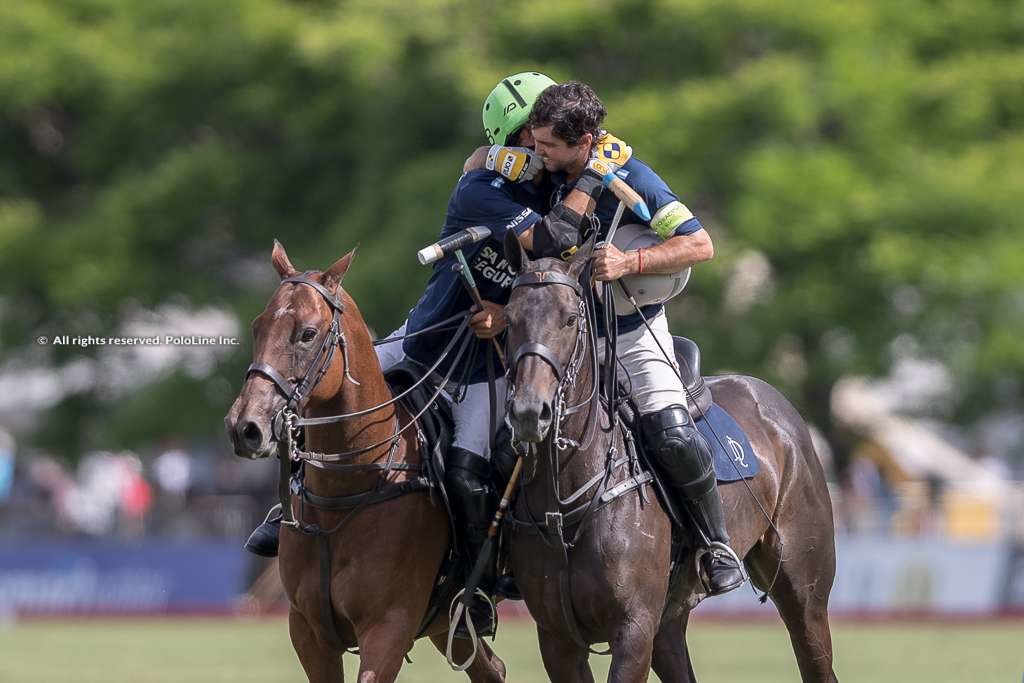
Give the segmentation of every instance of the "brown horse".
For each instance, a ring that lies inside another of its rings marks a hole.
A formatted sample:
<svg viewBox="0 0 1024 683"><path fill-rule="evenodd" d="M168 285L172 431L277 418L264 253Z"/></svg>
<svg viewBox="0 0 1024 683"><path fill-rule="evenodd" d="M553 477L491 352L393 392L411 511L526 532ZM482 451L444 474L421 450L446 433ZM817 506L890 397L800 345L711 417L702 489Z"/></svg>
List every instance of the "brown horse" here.
<svg viewBox="0 0 1024 683"><path fill-rule="evenodd" d="M342 653L358 646L360 683L387 683L395 680L405 657L421 629L428 601L449 545L449 523L443 505L435 505L422 487L401 488L423 474L415 430L399 430L412 419L392 398L371 343L371 336L352 297L339 285L355 253L349 253L323 272L297 273L282 246L275 241L271 260L283 281L253 325L254 360L240 393L224 421L238 457L265 458L276 452L277 418L299 393L295 408L304 418L345 415L352 418L307 427L305 447L310 453L345 454L346 466L305 466L304 486L314 498L291 496L292 508L301 526L283 525L280 543L280 574L290 602L289 627L292 643L310 682L337 683L343 680ZM481 641L482 649L466 673L476 683L505 681L505 664ZM331 510L309 503L318 496L355 500L352 496L381 490L406 493ZM443 610L423 631L442 652L448 631ZM463 660L470 654L469 642L456 640L455 655ZM324 567L330 568L330 577L319 576ZM320 589L329 584L329 596Z"/></svg>
<svg viewBox="0 0 1024 683"><path fill-rule="evenodd" d="M588 402L596 384L596 361L580 362L581 344L593 353L594 335L580 331L587 320L586 292L577 283L593 247L590 242L567 264L555 258L532 262L516 244L505 245L518 274L507 308L510 388L509 423L520 440L535 442L535 455L524 463L525 476L512 512L510 562L530 611L536 620L544 664L551 680L563 683L594 680L587 661L591 643L607 642L613 657L608 681L646 681L652 667L662 681L695 681L684 636L689 612L706 595L690 549L670 587L671 523L662 505L644 503L648 486L627 461L621 431L610 429L606 413L593 401ZM751 480L720 485L730 538L756 586L769 593L787 625L803 681L835 681L827 605L835 570L833 517L823 472L805 423L789 402L771 386L754 378L730 375L707 380L715 401L735 417L749 437L760 460L761 471Z"/></svg>

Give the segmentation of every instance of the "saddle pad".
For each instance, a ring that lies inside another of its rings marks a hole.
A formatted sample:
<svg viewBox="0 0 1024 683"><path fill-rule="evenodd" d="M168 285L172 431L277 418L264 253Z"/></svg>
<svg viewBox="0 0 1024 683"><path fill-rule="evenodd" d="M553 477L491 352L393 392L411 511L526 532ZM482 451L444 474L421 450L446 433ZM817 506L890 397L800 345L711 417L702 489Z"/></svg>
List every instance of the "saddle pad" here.
<svg viewBox="0 0 1024 683"><path fill-rule="evenodd" d="M758 459L748 438L736 421L723 408L713 403L706 412L694 423L712 448L713 464L717 480L721 482L730 482L752 477L758 473L759 467Z"/></svg>

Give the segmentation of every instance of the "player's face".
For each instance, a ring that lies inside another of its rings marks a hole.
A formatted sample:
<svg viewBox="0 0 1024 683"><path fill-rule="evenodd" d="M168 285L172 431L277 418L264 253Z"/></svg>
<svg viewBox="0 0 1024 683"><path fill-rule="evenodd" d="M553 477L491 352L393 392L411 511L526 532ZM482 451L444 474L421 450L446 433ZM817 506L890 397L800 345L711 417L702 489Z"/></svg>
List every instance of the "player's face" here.
<svg viewBox="0 0 1024 683"><path fill-rule="evenodd" d="M532 128L532 134L535 145L535 150L544 157L546 170L553 172L562 171L573 173L579 173L589 152L592 137L589 133L584 135L577 145L569 145L564 141L554 136L551 126Z"/></svg>

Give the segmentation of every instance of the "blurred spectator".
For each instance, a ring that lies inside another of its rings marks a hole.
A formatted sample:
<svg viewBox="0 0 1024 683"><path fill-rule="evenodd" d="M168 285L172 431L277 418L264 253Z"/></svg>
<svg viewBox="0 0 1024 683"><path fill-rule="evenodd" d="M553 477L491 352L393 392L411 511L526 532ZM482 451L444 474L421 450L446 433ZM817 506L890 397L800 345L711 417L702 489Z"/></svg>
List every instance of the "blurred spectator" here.
<svg viewBox="0 0 1024 683"><path fill-rule="evenodd" d="M844 518L847 531L855 533L876 532L882 530L887 526L892 510L892 492L874 460L862 453L855 455L845 473L844 500Z"/></svg>
<svg viewBox="0 0 1024 683"><path fill-rule="evenodd" d="M157 485L162 492L170 495L183 497L190 488L193 473L192 460L189 454L179 446L172 446L156 457L153 469Z"/></svg>
<svg viewBox="0 0 1024 683"><path fill-rule="evenodd" d="M0 428L0 505L3 505L10 496L13 487L14 473L15 442L9 433Z"/></svg>
<svg viewBox="0 0 1024 683"><path fill-rule="evenodd" d="M118 461L123 473L121 496L119 503L122 528L124 534L132 536L142 536L145 531L145 519L153 503L153 492L151 487L142 475L142 462L132 454L123 454Z"/></svg>
<svg viewBox="0 0 1024 683"><path fill-rule="evenodd" d="M277 462L271 459L255 462L231 457L220 442L201 443L193 447L174 439L161 445L150 458L131 452L91 451L82 456L73 472L60 460L48 454L34 453L13 459L13 439L6 448L5 433L0 430L0 510L18 509L18 514L0 514L0 537L66 535L106 536L116 534L131 536L207 537L240 538L262 517L275 496Z"/></svg>

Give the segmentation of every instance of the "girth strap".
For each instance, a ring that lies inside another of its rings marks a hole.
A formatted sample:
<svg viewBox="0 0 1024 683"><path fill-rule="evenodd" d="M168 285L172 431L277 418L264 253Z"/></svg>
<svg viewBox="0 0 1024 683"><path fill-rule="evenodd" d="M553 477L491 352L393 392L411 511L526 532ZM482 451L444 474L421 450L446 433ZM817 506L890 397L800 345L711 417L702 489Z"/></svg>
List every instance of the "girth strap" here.
<svg viewBox="0 0 1024 683"><path fill-rule="evenodd" d="M338 650L346 649L342 642L335 617L330 593L332 579L330 538L329 534L318 534L317 540L319 555L320 602L321 620L331 645Z"/></svg>

